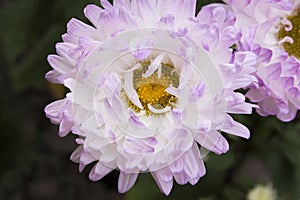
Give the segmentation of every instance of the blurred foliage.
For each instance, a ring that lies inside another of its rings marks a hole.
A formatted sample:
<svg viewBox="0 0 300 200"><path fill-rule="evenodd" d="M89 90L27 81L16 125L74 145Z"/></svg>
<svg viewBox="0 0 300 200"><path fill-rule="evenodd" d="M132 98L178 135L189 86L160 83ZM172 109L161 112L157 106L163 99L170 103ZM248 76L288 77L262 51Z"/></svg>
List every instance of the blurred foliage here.
<svg viewBox="0 0 300 200"><path fill-rule="evenodd" d="M60 37L66 30L66 24L73 17L86 21L83 15L83 9L87 3L99 4L98 0L54 0L50 1L32 0L1 0L0 5L0 66L0 88L2 92L0 102L0 125L1 129L0 140L0 199L121 199L134 200L171 199L220 200L245 199L247 192L257 184L266 184L271 183L282 200L294 200L300 197L300 129L299 116L292 123L283 123L273 117L261 117L257 115L245 116L235 116L235 118L248 126L252 133L251 139L246 140L225 134L230 143L230 151L222 156L218 156L211 153L205 158L207 173L195 186L186 185L182 186L175 184L170 196L166 197L160 192L149 174L141 174L137 183L126 195L118 195L116 187L117 171L97 183L91 183L87 177L87 169L83 175L77 173L77 165L67 162L69 155L76 146L71 135L61 141L56 134L56 127L52 125L44 118L43 107L54 99L60 98L65 93L64 89L55 85L50 85L44 80L44 75L50 68L46 59L48 54L55 53L55 43L62 41ZM199 0L197 8L209 3L221 1L205 0Z"/></svg>
<svg viewBox="0 0 300 200"><path fill-rule="evenodd" d="M91 1L75 0L58 0L49 2L37 0L24 1L20 0L11 0L4 4L0 12L0 25L1 23L0 43L2 47L2 52L9 64L9 72L13 86L16 91L21 91L28 88L32 88L41 90L45 88L44 73L50 69L46 61L47 54L54 51L54 43L61 41L60 37L65 31L67 22L73 17L78 17L83 19L83 9L86 4L91 3L98 3L97 0Z"/></svg>

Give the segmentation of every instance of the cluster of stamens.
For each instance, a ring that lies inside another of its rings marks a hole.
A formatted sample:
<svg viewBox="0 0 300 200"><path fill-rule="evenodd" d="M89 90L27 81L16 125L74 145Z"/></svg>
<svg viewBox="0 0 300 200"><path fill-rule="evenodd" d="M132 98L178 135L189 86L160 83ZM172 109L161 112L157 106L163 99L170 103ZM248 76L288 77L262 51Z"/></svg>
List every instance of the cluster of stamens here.
<svg viewBox="0 0 300 200"><path fill-rule="evenodd" d="M147 115L153 114L148 107L149 104L154 108L160 110L168 106L173 107L178 99L173 95L170 94L165 90L171 85L176 88L179 84L179 74L175 70L173 66L168 64L162 64L161 68L161 72L160 77L157 70L151 76L147 77L143 76L148 69L150 62L144 62L141 67L133 72L133 86L137 93L140 101L143 107L143 109ZM140 112L142 109L137 106L132 102L128 99L128 105L136 112Z"/></svg>
<svg viewBox="0 0 300 200"><path fill-rule="evenodd" d="M286 26L282 26L279 31L277 36L279 40L281 40L286 37L289 37L293 39L293 43L288 42L284 42L282 45L285 50L290 56L294 56L299 59L300 59L300 7L298 7L293 14L287 17L287 19L291 22L292 26L292 29L290 30L286 30Z"/></svg>

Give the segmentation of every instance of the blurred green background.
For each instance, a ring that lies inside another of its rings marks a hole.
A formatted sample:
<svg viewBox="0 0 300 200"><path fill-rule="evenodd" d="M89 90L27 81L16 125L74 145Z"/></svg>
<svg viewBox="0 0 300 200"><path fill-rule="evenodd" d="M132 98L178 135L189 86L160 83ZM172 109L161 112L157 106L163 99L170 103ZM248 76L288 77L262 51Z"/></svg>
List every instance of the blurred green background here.
<svg viewBox="0 0 300 200"><path fill-rule="evenodd" d="M234 200L245 199L249 190L258 184L272 184L278 194L278 199L293 200L300 198L300 129L299 116L292 123L283 123L272 117L263 118L256 115L248 116L234 116L248 126L252 133L250 140L246 140L226 135L230 144L230 151L220 157L210 153L206 159L207 174L194 186L187 185L183 186L175 185L169 197L162 195L149 174L141 174L135 186L125 195L118 194L117 185L118 171L114 171L103 179L94 183L88 180L88 171L92 168L89 165L82 175L78 171L78 165L69 161L69 156L75 147L74 136L70 135L62 139L58 137L57 132L58 127L52 124L45 118L43 109L49 103L64 96L65 91L63 87L47 83L44 78L44 74L51 69L46 60L47 55L55 52L54 45L61 40L60 36L66 31L66 23L73 17L86 21L83 15L83 8L90 3L99 4L98 0L54 0L50 1L34 0L0 0L0 86L1 92L0 109L0 199L11 200L60 200L105 199L148 200L157 199ZM198 0L198 9L207 3L218 2L212 0Z"/></svg>

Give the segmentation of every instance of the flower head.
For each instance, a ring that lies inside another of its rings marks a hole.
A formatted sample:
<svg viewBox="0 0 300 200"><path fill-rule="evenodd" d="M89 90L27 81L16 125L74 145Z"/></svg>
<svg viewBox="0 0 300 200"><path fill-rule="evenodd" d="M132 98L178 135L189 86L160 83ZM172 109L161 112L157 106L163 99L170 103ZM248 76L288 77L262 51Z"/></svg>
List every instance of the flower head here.
<svg viewBox="0 0 300 200"><path fill-rule="evenodd" d="M221 154L228 151L229 146L221 131L246 138L250 136L247 128L230 117L229 113L250 114L254 105L245 102L244 95L234 91L257 81L253 75L256 55L246 51L233 54L231 46L239 40L241 33L234 27L235 17L223 7L215 5L205 7L195 16L196 0L157 1L147 0L115 0L113 6L107 0L101 0L103 8L89 4L85 9L85 15L93 25L93 27L73 18L68 24L67 33L63 35L63 42L56 45L57 55L49 55L48 60L53 69L45 75L50 82L63 84L71 90L65 98L52 103L45 108L46 115L53 123L60 124L59 135L64 136L70 132L79 136L76 140L79 146L71 156L71 160L78 162L80 171L87 165L96 161L88 177L94 181L99 180L114 169L120 169L118 188L120 192L126 192L133 186L140 172L150 171L162 192L169 195L174 179L180 184L195 184L206 173L200 147Z"/></svg>
<svg viewBox="0 0 300 200"><path fill-rule="evenodd" d="M247 50L253 51L258 56L257 75L259 82L258 86L252 86L246 96L250 98L253 102L258 102L260 108L256 110L263 116L272 115L276 115L281 121L289 121L295 118L297 111L300 107L300 84L299 80L300 74L300 0L282 0L274 1L264 0L260 1L252 0L244 0L240 1L232 0L225 0L237 16L237 21L236 25L242 30L243 35L237 49L244 51Z"/></svg>
<svg viewBox="0 0 300 200"><path fill-rule="evenodd" d="M258 185L251 190L250 190L247 196L247 199L250 200L275 200L277 197L276 191L274 189L271 185L263 186L265 185Z"/></svg>

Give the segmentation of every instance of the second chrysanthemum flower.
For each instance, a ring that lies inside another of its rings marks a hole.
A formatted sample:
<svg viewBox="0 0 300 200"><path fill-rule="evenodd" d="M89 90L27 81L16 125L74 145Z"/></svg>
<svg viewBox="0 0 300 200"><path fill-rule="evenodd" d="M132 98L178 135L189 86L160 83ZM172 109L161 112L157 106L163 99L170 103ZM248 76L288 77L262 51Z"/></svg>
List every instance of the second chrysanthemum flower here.
<svg viewBox="0 0 300 200"><path fill-rule="evenodd" d="M258 59L257 71L256 75L259 80L258 86L251 86L249 91L246 96L251 100L258 103L260 107L257 111L263 116L274 115L283 121L290 121L294 119L298 110L300 109L300 18L300 0L276 0L278 1L263 0L259 1L255 0L224 0L235 13L237 17L237 21L236 26L242 30L243 36L237 48L243 51L248 50L253 52L257 55Z"/></svg>

